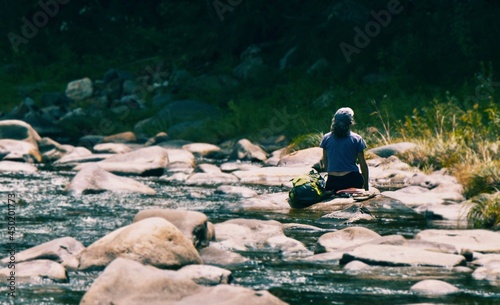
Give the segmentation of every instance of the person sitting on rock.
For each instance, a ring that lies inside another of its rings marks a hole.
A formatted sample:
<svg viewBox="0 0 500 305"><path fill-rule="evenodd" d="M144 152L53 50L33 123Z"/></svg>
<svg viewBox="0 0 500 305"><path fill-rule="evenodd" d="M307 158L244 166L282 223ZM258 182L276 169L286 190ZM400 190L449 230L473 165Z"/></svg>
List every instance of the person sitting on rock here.
<svg viewBox="0 0 500 305"><path fill-rule="evenodd" d="M351 131L351 127L354 123L354 113L352 109L348 107L344 107L337 110L332 120L331 131L323 136L320 146L323 150L322 168L328 172L327 182L325 187L326 191L335 194L340 190L352 188L364 188L367 192L369 188L368 182L369 176L368 167L365 159L364 152L366 144L363 138L358 134ZM361 169L361 174L356 163L356 159L358 161Z"/></svg>

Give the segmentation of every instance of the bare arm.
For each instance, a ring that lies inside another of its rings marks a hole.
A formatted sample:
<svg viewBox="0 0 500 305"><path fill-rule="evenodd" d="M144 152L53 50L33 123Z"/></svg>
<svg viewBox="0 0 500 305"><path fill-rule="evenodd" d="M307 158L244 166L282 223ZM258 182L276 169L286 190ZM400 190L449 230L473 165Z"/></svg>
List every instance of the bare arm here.
<svg viewBox="0 0 500 305"><path fill-rule="evenodd" d="M357 154L357 158L360 165L362 175L364 179L364 184L363 188L367 191L369 190L369 172L368 168L363 151L362 151Z"/></svg>
<svg viewBox="0 0 500 305"><path fill-rule="evenodd" d="M328 171L328 161L326 149L323 149L323 157L321 161L322 165L323 172L324 171Z"/></svg>

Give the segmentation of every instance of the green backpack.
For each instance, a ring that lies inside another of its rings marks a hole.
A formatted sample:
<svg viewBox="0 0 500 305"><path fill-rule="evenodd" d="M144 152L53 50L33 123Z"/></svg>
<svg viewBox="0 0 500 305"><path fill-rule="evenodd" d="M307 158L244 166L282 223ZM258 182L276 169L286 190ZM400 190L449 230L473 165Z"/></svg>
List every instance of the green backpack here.
<svg viewBox="0 0 500 305"><path fill-rule="evenodd" d="M309 174L299 176L291 180L293 186L289 193L289 205L293 208L304 208L321 201L323 197L325 181L321 175L317 172L315 170L311 170Z"/></svg>

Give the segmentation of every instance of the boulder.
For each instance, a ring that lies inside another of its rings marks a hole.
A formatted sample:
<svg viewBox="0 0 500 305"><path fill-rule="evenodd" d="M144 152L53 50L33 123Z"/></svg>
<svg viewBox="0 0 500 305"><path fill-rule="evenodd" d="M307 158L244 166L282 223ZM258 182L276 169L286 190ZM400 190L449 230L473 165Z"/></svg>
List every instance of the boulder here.
<svg viewBox="0 0 500 305"><path fill-rule="evenodd" d="M25 250L18 253L16 253L16 263L20 263L28 261L38 260L42 260L42 259L55 261L68 269L77 269L79 264L77 257L85 248L79 241L71 237L62 237ZM11 258L7 257L1 260L2 264L7 264Z"/></svg>
<svg viewBox="0 0 500 305"><path fill-rule="evenodd" d="M9 172L13 173L20 172L29 173L33 173L38 171L37 167L34 166L30 164L18 162L8 161L0 161L0 172Z"/></svg>
<svg viewBox="0 0 500 305"><path fill-rule="evenodd" d="M156 145L163 142L168 141L170 138L166 132L158 132L156 135L148 139L144 145L147 146L151 146Z"/></svg>
<svg viewBox="0 0 500 305"><path fill-rule="evenodd" d="M382 146L374 148L368 150L367 153L372 153L380 157L386 158L409 150L415 149L417 145L415 143L407 142L401 142L399 143L395 143Z"/></svg>
<svg viewBox="0 0 500 305"><path fill-rule="evenodd" d="M443 281L438 280L434 280L424 280L417 283L410 287L410 291L416 294L425 295L431 295L435 296L442 295L446 295L456 293L460 290L452 285Z"/></svg>
<svg viewBox="0 0 500 305"><path fill-rule="evenodd" d="M178 273L187 278L191 279L196 283L201 285L210 286L208 285L230 284L232 281L232 274L229 270L214 266L204 265L189 265L185 266L178 270Z"/></svg>
<svg viewBox="0 0 500 305"><path fill-rule="evenodd" d="M200 248L199 252L205 264L220 266L229 266L240 265L245 263L249 261L249 259L242 256L243 255L226 250L218 248L212 245L209 246L201 249Z"/></svg>
<svg viewBox="0 0 500 305"><path fill-rule="evenodd" d="M83 100L92 96L93 92L93 86L92 81L88 78L84 78L82 79L73 81L69 83L68 84L65 93L67 97L73 100L78 101Z"/></svg>
<svg viewBox="0 0 500 305"><path fill-rule="evenodd" d="M230 156L230 160L236 160L259 161L265 161L267 158L267 153L259 146L252 143L246 139L241 139L236 143Z"/></svg>
<svg viewBox="0 0 500 305"><path fill-rule="evenodd" d="M277 193L263 194L240 201L232 204L232 209L238 211L270 211L286 213L290 211L291 208L287 201L288 199L288 192L279 192Z"/></svg>
<svg viewBox="0 0 500 305"><path fill-rule="evenodd" d="M377 218L373 216L371 212L361 204L353 204L353 205L345 209L338 211L330 213L321 217L323 219L331 219L344 222L345 223L361 223L376 222Z"/></svg>
<svg viewBox="0 0 500 305"><path fill-rule="evenodd" d="M41 162L43 158L37 146L32 144L28 142L8 139L2 139L0 142L0 151L1 151L7 154L3 158L3 160L17 161L32 162Z"/></svg>
<svg viewBox="0 0 500 305"><path fill-rule="evenodd" d="M94 152L100 154L98 153L111 154L122 154L127 153L132 151L132 149L128 146L122 143L104 143L93 146L93 150Z"/></svg>
<svg viewBox="0 0 500 305"><path fill-rule="evenodd" d="M373 267L369 265L362 262L358 261L355 260L348 263L344 266L344 274L353 275L357 274L360 272L365 271Z"/></svg>
<svg viewBox="0 0 500 305"><path fill-rule="evenodd" d="M154 176L162 176L169 161L169 155L166 149L157 146L153 146L132 151L128 153L114 155L104 160L97 163L101 168L114 174L127 175ZM74 169L78 170L82 168L82 166L78 166Z"/></svg>
<svg viewBox="0 0 500 305"><path fill-rule="evenodd" d="M65 155L69 153L70 151L74 150L74 147L70 145L63 145L47 137L43 137L38 143L39 150L42 154L42 158L44 162L53 162L61 158Z"/></svg>
<svg viewBox="0 0 500 305"><path fill-rule="evenodd" d="M192 153L197 156L202 157L209 157L221 151L221 148L215 145L206 143L192 143L182 146L182 149L186 150Z"/></svg>
<svg viewBox="0 0 500 305"><path fill-rule="evenodd" d="M313 254L313 252L307 249L305 245L301 242L292 238L288 237L284 235L280 235L276 236L273 236L267 239L266 244L271 249L278 250L283 258L293 258L295 259L299 257L305 257L309 256Z"/></svg>
<svg viewBox="0 0 500 305"><path fill-rule="evenodd" d="M17 120L2 120L0 123L0 139L7 139L21 141L26 142L31 144L38 149L37 144L41 139L41 138L35 129L29 124L23 121Z"/></svg>
<svg viewBox="0 0 500 305"><path fill-rule="evenodd" d="M94 163L83 166L82 168L75 176L67 187L67 190L77 194L84 194L88 192L98 192L109 191L119 193L137 193L151 195L153 195L157 193L151 188L130 178L117 176L104 170L98 165Z"/></svg>
<svg viewBox="0 0 500 305"><path fill-rule="evenodd" d="M218 166L216 165L205 163L201 163L203 164L198 164L195 169L195 172L199 173L214 174L218 174L222 173L222 172Z"/></svg>
<svg viewBox="0 0 500 305"><path fill-rule="evenodd" d="M102 157L97 157L93 155L91 151L83 147L75 147L72 151L67 154L64 155L60 158L54 162L54 165L70 165L78 163L87 162L91 162L97 160L102 160Z"/></svg>
<svg viewBox="0 0 500 305"><path fill-rule="evenodd" d="M294 167L312 167L322 159L323 153L323 149L319 147L313 147L311 148L305 149L293 152L289 154L282 156L277 166Z"/></svg>
<svg viewBox="0 0 500 305"><path fill-rule="evenodd" d="M209 233L207 216L201 212L183 210L165 209L150 209L146 210L143 210L137 213L133 221L134 223L148 218L156 217L160 217L168 221L178 228L193 244L195 247L200 248L208 245L211 238Z"/></svg>
<svg viewBox="0 0 500 305"><path fill-rule="evenodd" d="M226 162L220 165L220 169L224 172L247 171L256 170L261 168L262 167L248 162L234 161L230 161L232 162Z"/></svg>
<svg viewBox="0 0 500 305"><path fill-rule="evenodd" d="M26 262L16 263L15 268L15 276L17 281L21 280L26 281L40 281L44 279L49 279L56 282L67 282L68 280L66 269L60 264L51 260L43 259L39 259L37 260L28 261ZM5 279L9 277L12 270L6 267L0 270L0 276Z"/></svg>
<svg viewBox="0 0 500 305"><path fill-rule="evenodd" d="M181 149L179 149L167 148L168 155L169 161L169 166L172 165L179 165L181 164L188 167L193 168L195 167L195 158L194 154L188 151Z"/></svg>
<svg viewBox="0 0 500 305"><path fill-rule="evenodd" d="M219 172L221 173L194 173L184 182L188 185L214 185L225 184L238 183L239 179L232 174L225 173Z"/></svg>
<svg viewBox="0 0 500 305"><path fill-rule="evenodd" d="M368 245L362 245L349 252L345 253L340 261L342 265L354 260L358 260L371 265L396 266L416 266L439 267L450 267L462 265L465 265L466 261L464 257L460 255L440 253L418 249L406 246L392 245Z"/></svg>
<svg viewBox="0 0 500 305"><path fill-rule="evenodd" d="M137 141L137 137L134 133L129 131L130 132L124 132L117 134L106 136L103 138L103 142L106 143L133 143Z"/></svg>
<svg viewBox="0 0 500 305"><path fill-rule="evenodd" d="M363 244L370 241L377 239L381 237L378 233L363 227L349 227L339 231L327 233L321 236L318 240L315 253L330 252L341 249Z"/></svg>
<svg viewBox="0 0 500 305"><path fill-rule="evenodd" d="M488 281L490 285L498 287L500 287L500 260L491 260L491 261L483 263L482 266L475 269L473 273L472 274L472 278L476 280L484 280Z"/></svg>
<svg viewBox="0 0 500 305"><path fill-rule="evenodd" d="M281 186L283 185L291 188L292 186L291 180L296 177L302 175L307 174L311 171L310 167L265 167L252 170L241 170L233 172L232 174L239 178L241 184L250 184L274 186Z"/></svg>
<svg viewBox="0 0 500 305"><path fill-rule="evenodd" d="M415 235L415 239L441 243L455 246L458 252L461 253L467 250L484 253L500 253L500 232L496 232L485 230L437 230L433 229L431 230L424 230Z"/></svg>
<svg viewBox="0 0 500 305"><path fill-rule="evenodd" d="M221 185L215 190L215 194L217 194L221 195L225 197L238 198L250 198L254 197L258 195L256 191L250 188L246 187L227 185Z"/></svg>
<svg viewBox="0 0 500 305"><path fill-rule="evenodd" d="M190 264L201 264L202 260L192 242L176 227L171 223L164 219L159 217L145 219L115 230L92 244L80 253L80 264L79 269L83 270L91 268L103 268L116 258L127 258L141 263L163 268L168 268L175 269Z"/></svg>
<svg viewBox="0 0 500 305"><path fill-rule="evenodd" d="M190 305L194 304L217 305L243 304L248 305L282 305L286 304L266 291L256 291L246 288L223 284L212 287L202 286L187 278L178 272L161 270L150 266L145 266L130 260L119 258L112 262L94 282L82 298L80 305L99 304L152 304L175 305Z"/></svg>

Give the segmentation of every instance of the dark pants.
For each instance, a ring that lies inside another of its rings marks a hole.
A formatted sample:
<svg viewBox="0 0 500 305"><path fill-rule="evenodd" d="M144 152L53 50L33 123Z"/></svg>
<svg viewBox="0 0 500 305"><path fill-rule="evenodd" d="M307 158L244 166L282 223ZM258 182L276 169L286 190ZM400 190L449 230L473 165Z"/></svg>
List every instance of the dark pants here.
<svg viewBox="0 0 500 305"><path fill-rule="evenodd" d="M363 188L364 184L364 179L359 172L351 172L343 176L336 176L328 175L325 189L328 191L332 191L335 193L340 190L344 189L353 188Z"/></svg>

